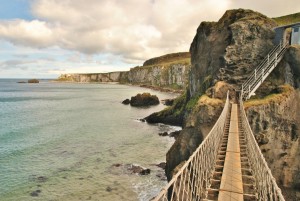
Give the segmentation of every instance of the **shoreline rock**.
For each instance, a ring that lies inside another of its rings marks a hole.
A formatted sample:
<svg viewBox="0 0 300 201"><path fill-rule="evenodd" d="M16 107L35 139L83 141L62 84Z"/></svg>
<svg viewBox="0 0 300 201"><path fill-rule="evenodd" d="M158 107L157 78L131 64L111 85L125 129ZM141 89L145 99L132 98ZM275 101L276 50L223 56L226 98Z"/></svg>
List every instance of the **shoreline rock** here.
<svg viewBox="0 0 300 201"><path fill-rule="evenodd" d="M147 106L158 105L160 103L158 97L156 95L152 95L149 93L145 93L141 94L137 94L136 96L131 97L130 104L131 106L138 107ZM127 104L128 101L125 100Z"/></svg>

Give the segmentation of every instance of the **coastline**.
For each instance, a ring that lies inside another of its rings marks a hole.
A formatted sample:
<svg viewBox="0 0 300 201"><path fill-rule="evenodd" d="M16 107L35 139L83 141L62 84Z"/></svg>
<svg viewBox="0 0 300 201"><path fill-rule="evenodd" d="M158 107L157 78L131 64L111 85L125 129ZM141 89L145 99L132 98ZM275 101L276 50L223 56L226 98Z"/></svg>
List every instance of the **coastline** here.
<svg viewBox="0 0 300 201"><path fill-rule="evenodd" d="M142 84L132 84L128 83L114 82L84 82L68 81L52 80L49 82L58 83L67 83L84 84L117 84L129 86L133 86L138 87L150 89L157 91L169 93L176 94L180 95L180 94L184 93L184 89L174 89L167 87L163 87L150 85Z"/></svg>

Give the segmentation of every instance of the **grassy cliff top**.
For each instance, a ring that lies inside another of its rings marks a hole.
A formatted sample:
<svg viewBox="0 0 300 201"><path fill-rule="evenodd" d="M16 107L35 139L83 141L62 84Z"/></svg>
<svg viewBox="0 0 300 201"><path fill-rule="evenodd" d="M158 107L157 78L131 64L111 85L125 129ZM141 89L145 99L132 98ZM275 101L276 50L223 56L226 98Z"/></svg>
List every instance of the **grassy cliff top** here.
<svg viewBox="0 0 300 201"><path fill-rule="evenodd" d="M168 63L172 63L177 61L190 59L190 57L191 57L189 52L180 52L178 53L174 53L168 54L161 56L153 58L150 59L145 61L143 65L144 66L159 65Z"/></svg>
<svg viewBox="0 0 300 201"><path fill-rule="evenodd" d="M283 26L281 25L286 25L295 23L300 22L300 12L299 12L297 13L296 13L284 16L272 18L272 19L276 21L278 25Z"/></svg>

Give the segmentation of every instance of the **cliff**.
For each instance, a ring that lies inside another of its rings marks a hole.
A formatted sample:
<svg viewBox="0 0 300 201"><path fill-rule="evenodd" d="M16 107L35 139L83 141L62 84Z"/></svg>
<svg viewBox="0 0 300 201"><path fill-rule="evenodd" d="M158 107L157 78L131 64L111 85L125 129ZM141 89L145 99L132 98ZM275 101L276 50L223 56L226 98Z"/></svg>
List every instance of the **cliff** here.
<svg viewBox="0 0 300 201"><path fill-rule="evenodd" d="M160 112L152 114L145 119L149 122L162 122L183 125L183 130L167 154L166 175L170 181L175 169L192 154L206 136L216 121L223 107L226 91L230 90L230 97L234 98L241 85L260 62L274 46L272 42L275 35L273 28L277 26L275 21L259 13L249 10L238 9L227 11L218 22L201 22L190 48L191 58L191 66L188 89L185 94L176 100L174 105ZM299 178L300 173L299 158L300 153L299 142L299 132L298 128L300 117L296 111L299 111L299 94L300 46L289 46L284 58L258 90L255 97L245 103L247 107L246 111L255 136L266 159L277 181L280 185L300 191Z"/></svg>
<svg viewBox="0 0 300 201"><path fill-rule="evenodd" d="M120 72L100 73L84 74L64 74L59 77L57 81L83 82L118 82L124 84L144 85L165 88L169 88L178 90L181 89L185 89L187 85L188 75L189 70L190 66L190 54L185 52L181 53L176 53L170 54L155 58L145 61L143 66L139 66L132 68L128 71Z"/></svg>

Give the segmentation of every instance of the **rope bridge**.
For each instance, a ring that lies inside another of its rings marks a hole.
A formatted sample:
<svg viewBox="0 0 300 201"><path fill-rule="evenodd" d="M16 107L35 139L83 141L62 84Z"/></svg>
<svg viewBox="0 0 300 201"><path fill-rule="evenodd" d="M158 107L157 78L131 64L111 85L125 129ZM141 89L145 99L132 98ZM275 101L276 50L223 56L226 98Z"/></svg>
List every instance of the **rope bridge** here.
<svg viewBox="0 0 300 201"><path fill-rule="evenodd" d="M242 86L240 97L238 104L230 104L228 92L223 110L217 121L205 139L175 175L173 175L172 180L165 186L154 200L157 201L171 201L230 200L255 200L284 201L281 191L276 182L260 150L250 126L243 105L243 100L249 99L257 89L277 65L283 57L287 45L282 42L272 50L261 63L253 72Z"/></svg>

